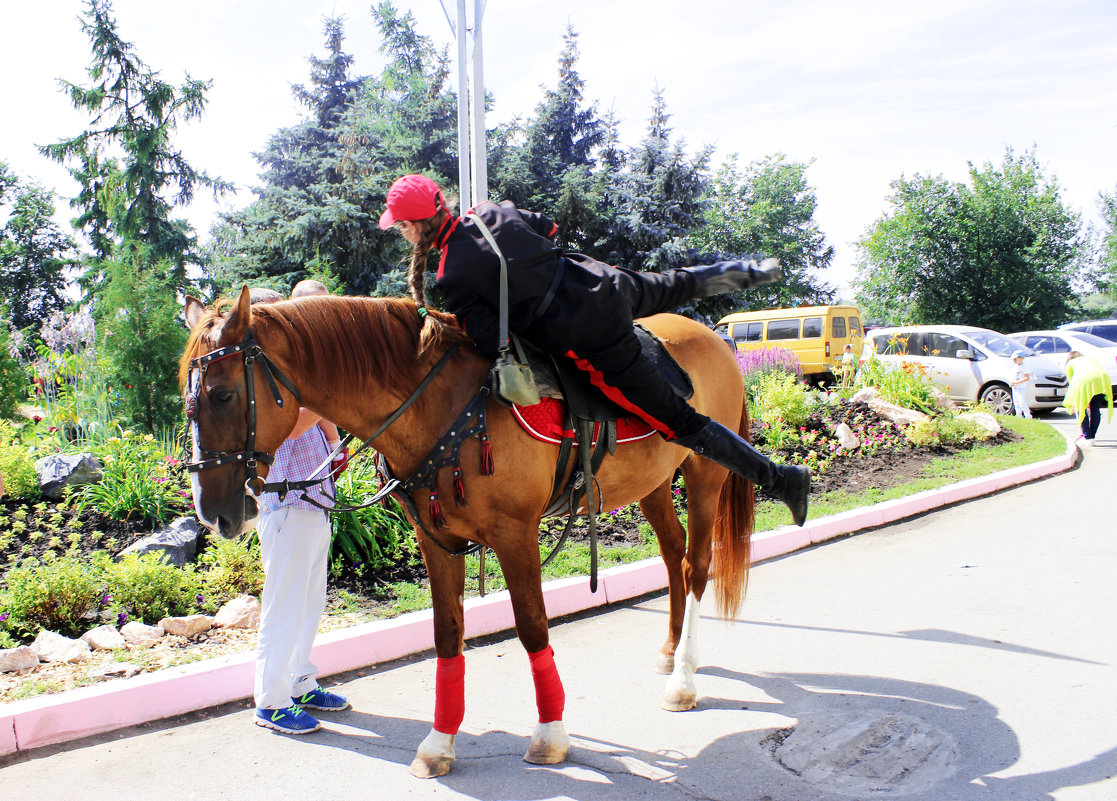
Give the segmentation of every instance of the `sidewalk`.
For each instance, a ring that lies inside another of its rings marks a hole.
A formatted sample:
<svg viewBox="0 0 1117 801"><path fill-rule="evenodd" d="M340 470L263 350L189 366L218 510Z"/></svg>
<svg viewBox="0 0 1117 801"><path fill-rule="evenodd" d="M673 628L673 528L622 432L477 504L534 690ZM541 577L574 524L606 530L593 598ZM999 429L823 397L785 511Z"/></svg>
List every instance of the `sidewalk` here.
<svg viewBox="0 0 1117 801"><path fill-rule="evenodd" d="M38 697L0 707L0 756L170 717L249 697L253 681L254 654L246 652L50 696ZM802 529L789 526L755 536L751 548L754 563L789 553L842 535L891 523L1073 468L1079 455L1071 440L1060 457L857 510L809 521ZM318 636L312 657L325 676L379 664L432 648L431 610L425 610ZM591 594L584 576L544 584L546 607L551 618L617 603L665 588L667 574L659 557L601 572L598 593ZM513 628L511 605L506 591L466 602L466 637L472 638ZM1070 420L1051 422L1072 437Z"/></svg>

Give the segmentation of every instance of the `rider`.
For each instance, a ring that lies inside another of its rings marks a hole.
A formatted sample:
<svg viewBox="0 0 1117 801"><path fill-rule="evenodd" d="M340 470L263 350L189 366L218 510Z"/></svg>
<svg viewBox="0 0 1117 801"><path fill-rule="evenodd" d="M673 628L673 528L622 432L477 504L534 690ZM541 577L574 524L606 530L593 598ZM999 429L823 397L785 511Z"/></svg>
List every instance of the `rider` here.
<svg viewBox="0 0 1117 801"><path fill-rule="evenodd" d="M551 239L558 226L542 214L519 210L511 202L482 202L472 210L487 226L508 263L508 329L546 351L568 357L617 405L643 420L667 440L686 447L760 485L790 508L796 525L805 523L811 474L805 467L776 465L730 429L697 412L667 385L653 364L644 357L633 329L633 319L668 311L688 301L779 280L780 272L775 260L748 259L656 272L640 272L601 263L580 254L563 252ZM436 184L424 176L411 173L392 184L379 225L382 230L394 226L413 245L408 281L421 315L425 313L424 269L431 249L441 251L436 280L446 304L483 355L496 356L498 349L499 258L474 220L452 214Z"/></svg>

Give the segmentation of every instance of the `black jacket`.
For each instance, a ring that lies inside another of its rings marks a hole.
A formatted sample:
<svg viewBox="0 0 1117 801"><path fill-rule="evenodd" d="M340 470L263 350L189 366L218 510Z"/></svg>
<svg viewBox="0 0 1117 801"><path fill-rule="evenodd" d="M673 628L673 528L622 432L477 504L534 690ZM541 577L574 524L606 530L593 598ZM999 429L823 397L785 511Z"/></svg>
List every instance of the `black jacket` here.
<svg viewBox="0 0 1117 801"><path fill-rule="evenodd" d="M480 351L487 355L495 355L499 349L498 332L500 262L473 220L463 217L455 219L437 244L441 252L436 282L442 292L447 310L455 314ZM557 229L555 223L543 215L516 209L509 200L499 204L487 201L470 210L483 220L495 238L508 264L509 314L509 331L521 332L532 323L541 311L539 307L551 288L563 253L550 239Z"/></svg>

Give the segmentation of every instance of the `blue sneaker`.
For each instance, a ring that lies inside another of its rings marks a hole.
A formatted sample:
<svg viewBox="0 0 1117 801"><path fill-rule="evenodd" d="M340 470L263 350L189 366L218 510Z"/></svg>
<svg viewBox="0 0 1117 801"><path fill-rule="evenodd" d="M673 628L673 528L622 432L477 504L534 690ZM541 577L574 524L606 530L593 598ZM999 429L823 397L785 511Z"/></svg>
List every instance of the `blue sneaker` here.
<svg viewBox="0 0 1117 801"><path fill-rule="evenodd" d="M318 730L321 726L320 722L297 706L293 706L285 709L267 709L257 708L255 721L256 725L273 729L284 733L297 735L309 733Z"/></svg>
<svg viewBox="0 0 1117 801"><path fill-rule="evenodd" d="M301 696L292 698L293 703L298 707L330 711L340 711L349 707L349 702L345 697L325 690L318 686Z"/></svg>

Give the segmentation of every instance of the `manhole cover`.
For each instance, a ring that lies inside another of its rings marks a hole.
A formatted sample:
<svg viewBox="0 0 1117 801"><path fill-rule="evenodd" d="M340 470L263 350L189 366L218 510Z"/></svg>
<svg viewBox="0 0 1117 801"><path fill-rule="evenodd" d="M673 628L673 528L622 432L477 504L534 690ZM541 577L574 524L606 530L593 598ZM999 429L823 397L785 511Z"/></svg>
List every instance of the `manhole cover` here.
<svg viewBox="0 0 1117 801"><path fill-rule="evenodd" d="M786 770L829 791L845 794L906 794L926 790L952 774L957 752L953 739L946 733L930 726L923 720L884 712L855 712L826 712L804 715L793 728L777 731L767 737L764 742L776 762Z"/></svg>

